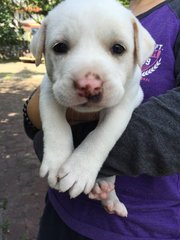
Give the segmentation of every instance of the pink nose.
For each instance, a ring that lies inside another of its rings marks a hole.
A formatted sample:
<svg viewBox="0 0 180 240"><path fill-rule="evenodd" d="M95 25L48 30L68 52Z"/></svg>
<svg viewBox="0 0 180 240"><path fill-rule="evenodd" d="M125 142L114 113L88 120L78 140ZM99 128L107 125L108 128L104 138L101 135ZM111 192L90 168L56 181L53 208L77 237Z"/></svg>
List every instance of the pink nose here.
<svg viewBox="0 0 180 240"><path fill-rule="evenodd" d="M100 100L102 95L102 88L103 82L99 75L97 74L91 73L87 73L87 74L80 78L75 82L75 87L77 90L77 92L80 97L84 97L88 99L89 100L96 101L96 102Z"/></svg>

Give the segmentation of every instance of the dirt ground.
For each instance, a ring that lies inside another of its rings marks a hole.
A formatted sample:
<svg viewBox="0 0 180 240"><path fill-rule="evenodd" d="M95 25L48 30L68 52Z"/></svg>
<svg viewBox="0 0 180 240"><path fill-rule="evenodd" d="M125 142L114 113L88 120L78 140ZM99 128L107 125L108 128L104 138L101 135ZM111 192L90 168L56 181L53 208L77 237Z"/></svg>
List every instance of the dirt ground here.
<svg viewBox="0 0 180 240"><path fill-rule="evenodd" d="M40 165L34 153L31 140L25 135L23 127L22 112L23 104L25 100L40 82L43 76L45 69L44 65L40 65L37 69L33 63L10 62L8 63L0 63L0 167L0 240L35 240L37 235L39 220L44 204L44 196L47 189L47 185L46 180L40 179L38 174Z"/></svg>

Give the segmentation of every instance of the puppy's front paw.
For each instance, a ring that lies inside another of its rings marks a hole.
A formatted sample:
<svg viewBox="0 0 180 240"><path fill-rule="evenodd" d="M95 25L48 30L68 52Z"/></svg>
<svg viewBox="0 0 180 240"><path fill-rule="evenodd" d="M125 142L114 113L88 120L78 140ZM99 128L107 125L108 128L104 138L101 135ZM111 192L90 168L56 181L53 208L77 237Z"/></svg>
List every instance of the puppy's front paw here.
<svg viewBox="0 0 180 240"><path fill-rule="evenodd" d="M59 185L58 187L59 191L64 192L68 190L71 198L75 198L76 197L83 192L87 195L91 190L94 185L96 178L99 169L88 167L88 163L89 161L84 160L83 158L81 162L81 157L76 156L76 158L73 154L72 156L67 162L63 164L59 171L58 176L60 180Z"/></svg>
<svg viewBox="0 0 180 240"><path fill-rule="evenodd" d="M42 177L46 177L44 176L48 175L48 180L49 186L56 189L57 188L58 178L58 172L61 166L66 159L70 156L72 151L71 150L58 152L54 150L55 151L50 151L50 150L46 152L48 153L44 153L43 161L42 162L40 169L40 176Z"/></svg>
<svg viewBox="0 0 180 240"><path fill-rule="evenodd" d="M46 157L44 158L40 168L40 176L42 177L46 177L44 176L48 175L48 183L50 187L55 188L55 187L57 183L58 177L57 179L58 174L58 170L60 167L60 165L58 161L57 160L53 161L49 161L49 159L53 159L53 156L50 156L50 158L48 157L47 159Z"/></svg>

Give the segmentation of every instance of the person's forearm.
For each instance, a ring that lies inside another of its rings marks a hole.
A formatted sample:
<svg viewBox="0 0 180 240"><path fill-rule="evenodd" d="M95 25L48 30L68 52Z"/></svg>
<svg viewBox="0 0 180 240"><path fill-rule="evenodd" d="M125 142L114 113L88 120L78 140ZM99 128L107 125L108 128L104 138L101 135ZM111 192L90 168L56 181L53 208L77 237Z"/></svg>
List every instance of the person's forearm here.
<svg viewBox="0 0 180 240"><path fill-rule="evenodd" d="M42 125L41 124L40 112L39 107L39 100L40 88L38 88L33 94L30 99L27 106L27 113L29 118L32 123L37 129L41 129ZM87 122L97 120L99 117L99 113L79 113L69 108L67 111L67 121L71 124L69 125L74 125L83 122Z"/></svg>
<svg viewBox="0 0 180 240"><path fill-rule="evenodd" d="M154 176L162 176L180 172L180 147L179 149L180 140L180 87L170 91L166 94L150 100L136 109L128 126L122 137L118 141L110 153L103 167L100 172L100 176L124 175L133 176L137 176L143 174Z"/></svg>
<svg viewBox="0 0 180 240"><path fill-rule="evenodd" d="M144 174L155 176L161 176L180 172L180 151L179 147L180 135L180 109L179 105L180 101L180 86L159 97L153 98L146 103L141 105L140 107L136 109L129 124L122 137L118 141L110 153L105 163L100 172L100 176L124 175L133 176ZM91 123L83 123L72 127L75 145L76 148L86 136L91 131L96 127L96 121Z"/></svg>
<svg viewBox="0 0 180 240"><path fill-rule="evenodd" d="M38 129L41 129L41 123L39 107L39 100L40 88L37 88L37 89L33 94L29 100L27 107L27 113L29 118L33 125L34 126Z"/></svg>

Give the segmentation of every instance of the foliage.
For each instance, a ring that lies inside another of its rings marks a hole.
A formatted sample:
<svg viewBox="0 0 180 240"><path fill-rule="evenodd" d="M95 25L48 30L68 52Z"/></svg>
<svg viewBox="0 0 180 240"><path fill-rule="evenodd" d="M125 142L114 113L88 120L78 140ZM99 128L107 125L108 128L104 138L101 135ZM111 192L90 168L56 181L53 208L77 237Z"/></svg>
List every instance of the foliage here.
<svg viewBox="0 0 180 240"><path fill-rule="evenodd" d="M49 11L55 6L62 1L60 0L42 0L44 1L40 0L19 0L17 4L15 5L21 9L23 9L28 12L26 13L28 14L32 17L34 11L32 10L34 10L38 7L39 9L38 14L40 14L44 16L46 16Z"/></svg>
<svg viewBox="0 0 180 240"><path fill-rule="evenodd" d="M36 10L38 6L39 11L35 13L37 13L41 16L46 16L49 11L62 0L0 0L0 46L18 44L22 39L23 34L23 30L20 23L14 19L14 14L17 9L25 11L29 17L34 18L34 10L35 8ZM128 4L129 0L118 0L121 2L126 6L128 6ZM34 20L38 21L37 19Z"/></svg>
<svg viewBox="0 0 180 240"><path fill-rule="evenodd" d="M6 1L1 1L0 6L0 43L1 45L16 44L20 41L22 40L22 38L23 30L15 20L14 17L14 9L11 3L13 2L10 0L4 0Z"/></svg>
<svg viewBox="0 0 180 240"><path fill-rule="evenodd" d="M64 0L42 0L44 1L40 0L19 0L18 6L20 6L20 7L25 9L26 7L26 10L29 5L32 9L36 7L38 7L42 10L38 13L41 14L43 14L41 15L46 16L49 11L55 6L62 1ZM117 0L120 1L123 5L128 6L129 2L129 0ZM32 12L26 12L31 15L32 18Z"/></svg>
<svg viewBox="0 0 180 240"><path fill-rule="evenodd" d="M129 0L119 0L124 6L128 7L129 5Z"/></svg>

